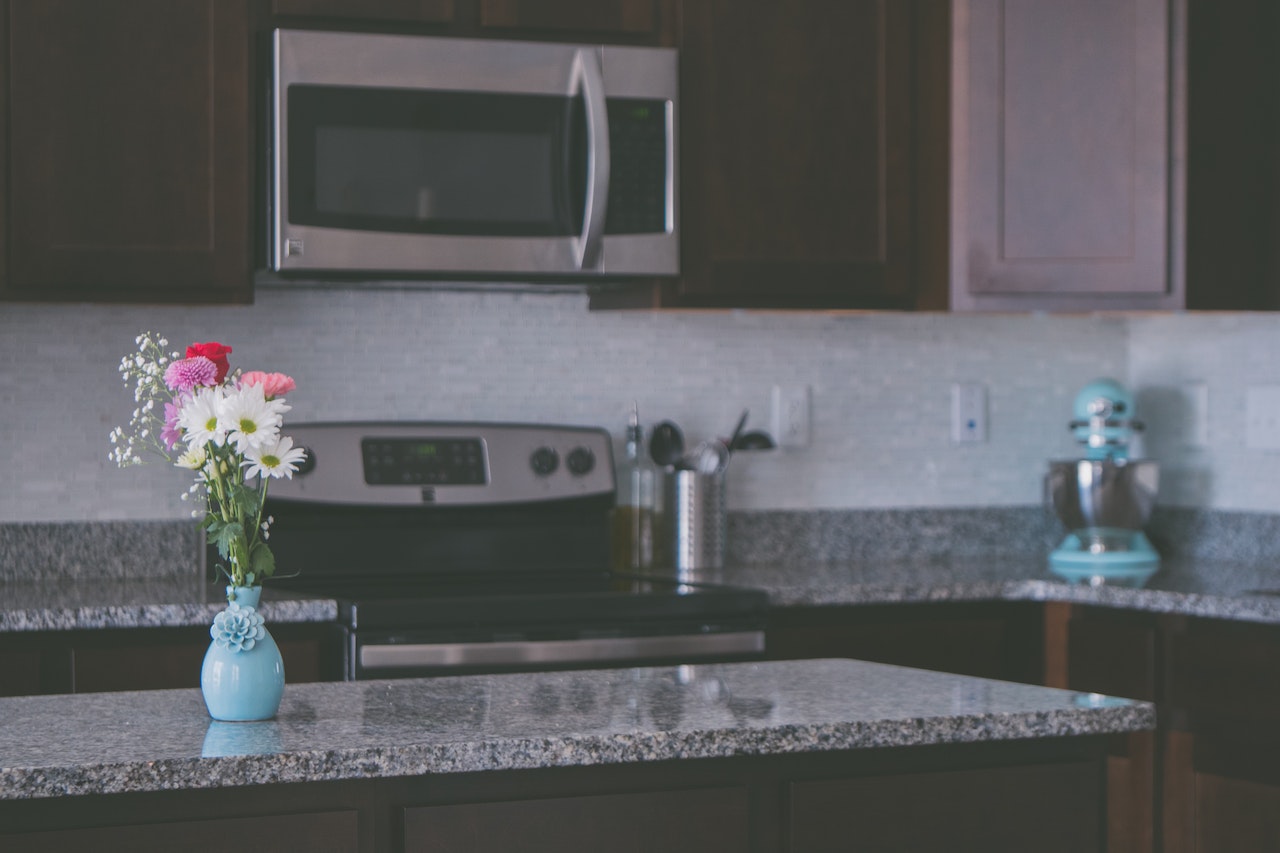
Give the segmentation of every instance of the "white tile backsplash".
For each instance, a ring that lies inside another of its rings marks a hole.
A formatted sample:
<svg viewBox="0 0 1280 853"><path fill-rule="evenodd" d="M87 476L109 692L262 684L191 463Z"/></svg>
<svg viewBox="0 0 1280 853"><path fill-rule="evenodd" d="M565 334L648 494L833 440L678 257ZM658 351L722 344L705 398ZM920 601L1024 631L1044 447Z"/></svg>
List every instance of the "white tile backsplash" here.
<svg viewBox="0 0 1280 853"><path fill-rule="evenodd" d="M1169 458L1172 503L1230 508L1280 509L1266 484L1280 470L1280 454L1244 453L1238 419L1246 382L1280 381L1280 319L1251 315L1140 317L710 311L590 312L585 295L301 288L260 290L254 306L202 308L10 304L0 309L0 458L7 476L0 494L0 522L181 518L188 507L176 499L188 481L184 472L156 465L119 471L107 460L107 431L127 419L133 404L115 369L140 329L165 333L175 345L217 339L234 347L234 366L288 372L298 380L288 420L395 419L523 420L603 425L619 436L633 398L646 424L668 417L683 426L689 442L729 432L743 407L751 410L748 428L767 428L773 384L812 386L812 444L804 449L741 455L730 470L729 505L734 509L1014 506L1039 503L1045 462L1074 453L1066 425L1077 388L1098 375L1125 377L1152 404L1150 446ZM1214 406L1209 450L1171 452L1157 389L1188 378L1208 381ZM950 443L950 385L955 382L981 382L989 388L989 442L956 446Z"/></svg>

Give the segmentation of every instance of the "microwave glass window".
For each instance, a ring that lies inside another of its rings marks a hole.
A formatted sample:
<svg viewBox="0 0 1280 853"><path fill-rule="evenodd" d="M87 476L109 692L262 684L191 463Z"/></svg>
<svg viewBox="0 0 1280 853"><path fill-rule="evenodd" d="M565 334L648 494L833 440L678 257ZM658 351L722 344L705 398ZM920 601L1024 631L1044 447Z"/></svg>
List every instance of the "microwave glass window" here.
<svg viewBox="0 0 1280 853"><path fill-rule="evenodd" d="M581 232L586 166L582 101L568 97L303 86L289 88L289 220L296 224L378 231L471 235L566 236Z"/></svg>
<svg viewBox="0 0 1280 853"><path fill-rule="evenodd" d="M547 164L552 161L551 140L547 135L524 133L447 132L365 127L316 127L315 200L320 215L383 218L404 221L465 223L544 223L554 221L554 190Z"/></svg>

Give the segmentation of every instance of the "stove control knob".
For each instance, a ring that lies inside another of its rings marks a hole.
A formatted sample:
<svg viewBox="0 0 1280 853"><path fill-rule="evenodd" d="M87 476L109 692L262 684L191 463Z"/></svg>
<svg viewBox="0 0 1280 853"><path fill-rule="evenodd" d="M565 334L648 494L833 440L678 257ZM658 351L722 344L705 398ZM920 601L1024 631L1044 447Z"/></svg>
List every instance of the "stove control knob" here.
<svg viewBox="0 0 1280 853"><path fill-rule="evenodd" d="M590 449L586 447L580 446L573 449L567 457L566 461L568 470L575 476L583 476L591 472L595 465L595 458Z"/></svg>
<svg viewBox="0 0 1280 853"><path fill-rule="evenodd" d="M303 447L303 457L297 464L295 473L299 475L304 475L308 474L314 470L316 466L316 460L315 453L308 447Z"/></svg>
<svg viewBox="0 0 1280 853"><path fill-rule="evenodd" d="M534 451L530 459L530 465L537 476L548 476L558 469L559 457L556 451L549 447L543 446Z"/></svg>

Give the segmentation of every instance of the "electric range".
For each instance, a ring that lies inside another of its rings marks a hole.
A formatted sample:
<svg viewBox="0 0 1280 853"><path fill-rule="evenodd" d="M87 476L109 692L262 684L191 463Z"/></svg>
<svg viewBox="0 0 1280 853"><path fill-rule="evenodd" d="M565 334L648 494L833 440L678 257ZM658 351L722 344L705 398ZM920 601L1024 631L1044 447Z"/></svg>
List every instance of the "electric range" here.
<svg viewBox="0 0 1280 853"><path fill-rule="evenodd" d="M616 501L612 443L607 431L592 427L503 423L361 422L300 424L288 431L308 455L293 478L270 482L265 508L279 574L268 583L270 587L335 598L346 635L344 671L348 680L445 674L744 660L763 656L767 598L760 590L680 582L673 576L624 574L609 570L610 515Z"/></svg>

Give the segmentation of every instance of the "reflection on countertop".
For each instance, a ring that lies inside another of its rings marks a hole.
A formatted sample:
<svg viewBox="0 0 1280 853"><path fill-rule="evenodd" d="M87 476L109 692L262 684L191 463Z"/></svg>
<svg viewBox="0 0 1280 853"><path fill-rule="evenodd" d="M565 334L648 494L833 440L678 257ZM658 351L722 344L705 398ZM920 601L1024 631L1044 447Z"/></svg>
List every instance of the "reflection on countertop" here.
<svg viewBox="0 0 1280 853"><path fill-rule="evenodd" d="M1156 724L1152 705L1123 699L1096 701L1068 691L847 660L810 660L341 683L289 684L277 720L250 725L210 722L197 689L0 699L0 800L66 795L551 767L1063 737L1146 730Z"/></svg>

